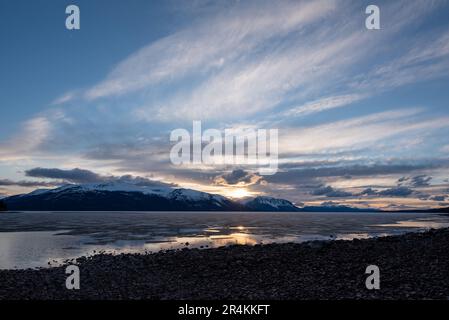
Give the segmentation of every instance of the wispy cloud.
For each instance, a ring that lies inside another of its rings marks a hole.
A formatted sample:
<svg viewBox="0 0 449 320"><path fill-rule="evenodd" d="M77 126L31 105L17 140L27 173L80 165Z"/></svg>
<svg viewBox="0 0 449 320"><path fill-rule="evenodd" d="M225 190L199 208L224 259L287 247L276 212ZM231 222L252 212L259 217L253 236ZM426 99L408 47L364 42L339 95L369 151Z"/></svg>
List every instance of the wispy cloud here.
<svg viewBox="0 0 449 320"><path fill-rule="evenodd" d="M4 142L0 142L0 160L13 159L24 157L37 150L42 143L48 138L51 130L51 124L48 118L44 116L39 116L26 121L22 126L22 131L18 134L15 135L10 139Z"/></svg>
<svg viewBox="0 0 449 320"><path fill-rule="evenodd" d="M180 80L188 75L200 74L212 70L220 69L221 66L241 59L264 41L275 36L282 36L294 30L298 29L323 17L335 8L335 0L320 0L318 1L282 2L275 6L270 5L266 2L260 2L250 5L242 4L226 12L215 16L153 43L133 54L113 69L106 79L86 92L86 98L93 99L113 95L121 95L141 89L147 86L163 82Z"/></svg>
<svg viewBox="0 0 449 320"><path fill-rule="evenodd" d="M59 105L64 104L72 100L76 97L77 94L76 91L71 91L67 92L62 95L54 100L51 104L54 105Z"/></svg>
<svg viewBox="0 0 449 320"><path fill-rule="evenodd" d="M318 100L313 101L297 107L292 108L282 114L282 116L288 117L295 116L304 116L315 113L320 112L331 109L343 107L351 104L360 100L364 98L364 96L359 94L351 94L347 95L343 95L322 98Z"/></svg>
<svg viewBox="0 0 449 320"><path fill-rule="evenodd" d="M422 112L422 109L416 108L394 111L390 111L378 113L361 117L324 124L302 129L294 128L289 128L280 132L280 144L279 148L280 152L287 154L301 154L327 152L333 152L365 148L379 142L388 142L387 139L403 134L428 130L434 130L440 128L449 127L449 117L437 118L422 120L424 119L415 116Z"/></svg>
<svg viewBox="0 0 449 320"><path fill-rule="evenodd" d="M104 80L85 92L85 97L90 100L108 97L118 97L137 91L146 91L150 97L142 100L134 110L136 116L149 122L162 121L205 119L219 120L241 118L276 108L289 106L284 115L305 115L348 105L383 90L398 86L439 76L445 72L446 62L436 60L447 55L445 34L436 39L421 39L429 44L426 50L398 50L393 46L390 52L380 49L403 30L412 26L438 7L437 3L425 6L419 1L382 4L387 23L381 33L376 34L360 28L358 16L362 7L347 2L323 1L310 1L292 2L284 1L275 6L267 2L237 4L189 27L155 42L141 49L117 65ZM379 55L399 55L398 59L379 65L371 61ZM403 44L405 48L413 48L416 44L413 40ZM158 99L152 96L159 90L166 91L168 87L169 95L157 93ZM332 92L323 96L319 92ZM347 19L350 14L354 19Z"/></svg>
<svg viewBox="0 0 449 320"><path fill-rule="evenodd" d="M39 181L31 181L27 180L13 181L9 179L0 179L0 186L10 186L29 187L53 187L58 184L56 182L56 184L51 182Z"/></svg>

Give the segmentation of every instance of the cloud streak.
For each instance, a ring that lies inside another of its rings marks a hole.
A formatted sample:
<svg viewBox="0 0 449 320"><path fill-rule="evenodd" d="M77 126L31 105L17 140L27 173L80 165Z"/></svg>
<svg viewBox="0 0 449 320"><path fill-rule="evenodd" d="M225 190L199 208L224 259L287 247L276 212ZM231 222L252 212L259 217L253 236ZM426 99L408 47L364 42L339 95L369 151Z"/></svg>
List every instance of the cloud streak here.
<svg viewBox="0 0 449 320"><path fill-rule="evenodd" d="M141 49L127 58L114 68L106 79L87 91L85 95L87 99L96 99L101 97L121 95L163 82L177 80L192 74L202 73L220 68L223 64L232 62L239 59L265 41L275 36L282 36L313 22L322 17L335 8L335 0L320 0L318 1L282 2L275 6L270 6L268 11L268 2L258 2L257 6L242 4L223 14L211 17L186 29L164 38Z"/></svg>
<svg viewBox="0 0 449 320"><path fill-rule="evenodd" d="M55 168L34 168L29 170L25 171L25 175L29 177L55 179L59 179L74 183L84 183L104 181L104 178L97 174L91 171L77 168L67 170Z"/></svg>
<svg viewBox="0 0 449 320"><path fill-rule="evenodd" d="M434 130L438 128L449 128L449 117L430 119L424 120L415 116L422 112L422 109L415 108L396 111L387 111L351 119L319 125L303 129L291 128L280 132L280 144L279 148L281 153L292 154L301 154L339 151L379 146L379 141L385 141L394 137L405 134L420 133L425 133L425 130Z"/></svg>

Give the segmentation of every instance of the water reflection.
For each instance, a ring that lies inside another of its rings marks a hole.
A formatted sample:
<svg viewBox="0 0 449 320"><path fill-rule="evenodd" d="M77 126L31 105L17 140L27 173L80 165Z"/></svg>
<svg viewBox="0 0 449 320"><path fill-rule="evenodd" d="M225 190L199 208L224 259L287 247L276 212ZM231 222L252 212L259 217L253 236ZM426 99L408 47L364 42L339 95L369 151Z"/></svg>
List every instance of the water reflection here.
<svg viewBox="0 0 449 320"><path fill-rule="evenodd" d="M428 229L433 228L435 229L440 228L445 228L449 227L449 222L432 221L421 219L420 219L416 221L399 221L394 223L386 224L381 224L378 226L384 227L405 228L424 228Z"/></svg>
<svg viewBox="0 0 449 320"><path fill-rule="evenodd" d="M438 215L403 213L397 214L367 213L211 213L131 212L27 212L23 213L10 213L0 216L0 269L22 268L54 265L68 259L100 252L115 253L138 253L187 248L211 248L230 245L244 245L338 239L347 240L394 234L431 228L449 227L449 217Z"/></svg>

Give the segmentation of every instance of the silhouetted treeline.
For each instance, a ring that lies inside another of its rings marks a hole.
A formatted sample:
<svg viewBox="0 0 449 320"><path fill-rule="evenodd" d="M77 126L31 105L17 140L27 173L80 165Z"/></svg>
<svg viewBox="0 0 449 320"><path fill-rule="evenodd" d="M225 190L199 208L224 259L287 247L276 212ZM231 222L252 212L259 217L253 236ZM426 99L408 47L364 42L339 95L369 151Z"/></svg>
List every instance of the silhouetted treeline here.
<svg viewBox="0 0 449 320"><path fill-rule="evenodd" d="M7 209L6 204L2 201L0 199L0 211L6 211Z"/></svg>

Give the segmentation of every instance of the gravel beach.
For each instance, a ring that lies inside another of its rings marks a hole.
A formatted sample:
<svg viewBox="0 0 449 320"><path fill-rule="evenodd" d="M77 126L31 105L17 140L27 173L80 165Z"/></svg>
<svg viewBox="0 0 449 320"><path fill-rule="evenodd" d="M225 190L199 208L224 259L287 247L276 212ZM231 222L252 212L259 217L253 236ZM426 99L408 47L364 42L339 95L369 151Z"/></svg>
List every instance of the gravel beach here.
<svg viewBox="0 0 449 320"><path fill-rule="evenodd" d="M0 270L0 300L33 299L156 299L290 299L449 299L449 229L440 229L425 232L361 240L276 244L249 246L234 246L211 249L188 249L147 254L96 255L91 257L80 257L76 262L80 269L81 290L67 290L65 286L66 277L65 266L42 269L12 270ZM380 290L368 290L365 285L367 265L377 265L380 270Z"/></svg>

